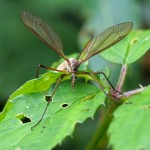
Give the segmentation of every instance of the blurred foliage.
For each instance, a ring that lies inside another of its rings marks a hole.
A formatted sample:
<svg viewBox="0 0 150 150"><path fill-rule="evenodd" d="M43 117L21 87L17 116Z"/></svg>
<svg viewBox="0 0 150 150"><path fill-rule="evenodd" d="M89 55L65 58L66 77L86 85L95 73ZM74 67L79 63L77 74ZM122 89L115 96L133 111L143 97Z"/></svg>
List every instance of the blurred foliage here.
<svg viewBox="0 0 150 150"><path fill-rule="evenodd" d="M113 0L85 0L81 1L65 0L61 1L55 0L48 1L48 0L39 1L31 0L33 1L25 0L27 1L9 0L0 0L0 19L2 20L0 26L0 66L1 70L0 87L0 100L6 100L11 93L27 80L34 78L36 66L39 64L51 65L53 61L54 62L58 60L58 55L52 51L30 33L26 29L22 23L19 16L22 10L26 10L36 15L45 20L51 25L60 36L63 42L64 46L64 50L67 55L74 52L79 52L89 37L90 33L100 32L105 28L119 22L128 21L132 21L135 27L140 27L144 26L148 27L149 20L148 9L148 5L149 1L132 0L123 1ZM104 62L98 58L100 57L94 57L95 61L99 63ZM115 77L116 69L115 68L113 73ZM97 66L90 66L97 69ZM109 68L112 64L108 64ZM79 44L78 45L78 40L79 39ZM79 31L80 33L78 37Z"/></svg>
<svg viewBox="0 0 150 150"><path fill-rule="evenodd" d="M116 0L68 0L44 0L40 1L34 0L0 0L0 17L1 21L0 26L0 74L0 103L2 104L14 90L18 89L24 82L35 77L37 64L41 64L49 66L60 58L56 53L52 51L29 32L22 23L20 17L20 13L22 10L26 10L38 16L46 21L60 36L64 45L65 54L69 54L80 51L91 34L98 33L109 26L124 21L132 21L135 28L150 28L150 17L149 13L150 7L150 0L128 0L124 1ZM130 67L125 89L136 87L139 83L147 85L150 81L150 65L149 52L137 63ZM93 70L97 70L103 66L106 66L111 69L111 75L110 79L115 86L120 67L120 66L111 63L97 56L91 59L90 66ZM67 138L67 143L64 147L70 143L72 147L77 141L81 141L80 146L85 142L83 138L88 138L89 134L85 137L79 137L77 133L74 134L76 141L73 143L71 138ZM85 126L90 123L88 121L82 126L78 125L79 132L88 130ZM97 64L101 64L98 67ZM130 87L126 87L130 84ZM77 149L82 149L78 147Z"/></svg>

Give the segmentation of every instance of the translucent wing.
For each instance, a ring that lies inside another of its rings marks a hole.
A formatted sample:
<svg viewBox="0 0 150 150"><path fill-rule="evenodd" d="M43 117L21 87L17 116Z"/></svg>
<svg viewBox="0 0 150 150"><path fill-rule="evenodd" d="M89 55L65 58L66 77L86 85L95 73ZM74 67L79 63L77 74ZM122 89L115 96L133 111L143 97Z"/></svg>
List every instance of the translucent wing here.
<svg viewBox="0 0 150 150"><path fill-rule="evenodd" d="M80 64L81 63L85 61L95 55L101 52L114 45L120 41L128 35L131 30L133 26L132 22L125 22L113 26L105 30L100 34L96 37L94 37L91 39L90 39L81 53L78 60L79 60Z"/></svg>
<svg viewBox="0 0 150 150"><path fill-rule="evenodd" d="M43 42L52 49L54 50L61 56L65 59L68 60L65 56L63 52L63 46L61 40L57 34L53 31L51 27L46 24L47 23L43 21L39 18L25 11L24 10L21 14L21 18L23 22L31 32L35 35Z"/></svg>

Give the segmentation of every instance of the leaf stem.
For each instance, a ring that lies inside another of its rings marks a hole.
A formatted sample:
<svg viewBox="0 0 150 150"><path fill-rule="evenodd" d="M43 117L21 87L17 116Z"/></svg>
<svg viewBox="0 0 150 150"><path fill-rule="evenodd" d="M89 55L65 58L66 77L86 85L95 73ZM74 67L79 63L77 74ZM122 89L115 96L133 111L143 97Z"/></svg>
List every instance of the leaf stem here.
<svg viewBox="0 0 150 150"><path fill-rule="evenodd" d="M127 72L127 66L128 65L124 64L122 66L120 75L119 80L117 84L116 90L121 92L122 90L122 89L125 79Z"/></svg>
<svg viewBox="0 0 150 150"><path fill-rule="evenodd" d="M103 140L103 136L104 136L108 128L113 116L112 115L112 114L114 111L119 105L116 103L112 101L112 102L107 111L105 114L105 115L102 121L100 122L102 123L99 123L98 127L95 133L92 138L88 144L86 148L86 150L96 150L97 146L98 148L99 142L101 142Z"/></svg>

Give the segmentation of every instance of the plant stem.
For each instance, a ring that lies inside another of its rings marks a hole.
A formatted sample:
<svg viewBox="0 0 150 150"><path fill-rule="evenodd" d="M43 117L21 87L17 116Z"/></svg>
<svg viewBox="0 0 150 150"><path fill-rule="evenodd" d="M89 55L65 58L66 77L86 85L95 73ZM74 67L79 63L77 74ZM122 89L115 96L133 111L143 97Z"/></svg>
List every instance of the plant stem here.
<svg viewBox="0 0 150 150"><path fill-rule="evenodd" d="M111 100L111 104L110 104L108 109L105 114L103 120L101 120L101 123L100 121L98 127L91 140L88 144L86 148L86 150L94 150L98 149L99 143L103 141L101 140L104 140L104 136L106 136L106 132L111 122L113 117L113 113L120 104L115 102L116 101ZM124 64L122 66L120 75L119 80L117 84L116 90L121 92L122 90L123 85L126 77L127 71L127 66L128 65ZM122 95L120 94L117 98L117 96L114 98L119 99L125 96L126 98L142 92L145 88L146 87L141 87L141 88L131 91L127 92Z"/></svg>
<svg viewBox="0 0 150 150"><path fill-rule="evenodd" d="M114 111L119 105L112 100L110 105L102 121L102 124L99 123L99 125L96 131L91 140L88 144L86 148L86 150L95 150L98 146L99 142L101 142L103 138L104 134L105 135L110 123L112 119L112 115ZM116 90L121 92L123 84L124 84L125 79L127 71L127 65L125 64L123 65L122 66L122 67L118 83L117 84Z"/></svg>
<svg viewBox="0 0 150 150"><path fill-rule="evenodd" d="M121 99L125 96L126 99L134 95L141 93L145 88L146 87L141 87L141 88L130 91L126 92L124 92L124 95L119 95L115 98L120 99Z"/></svg>
<svg viewBox="0 0 150 150"><path fill-rule="evenodd" d="M122 90L122 89L125 79L127 72L127 66L128 65L124 64L122 66L120 75L119 80L117 84L116 90L121 92Z"/></svg>
<svg viewBox="0 0 150 150"><path fill-rule="evenodd" d="M114 111L119 105L118 105L114 102L112 100L112 102L107 111L102 121L102 124L99 123L98 127L90 142L88 144L86 148L86 150L96 150L96 148L97 148L100 141L102 141L103 137L105 134L108 128L113 116L112 115L112 114Z"/></svg>

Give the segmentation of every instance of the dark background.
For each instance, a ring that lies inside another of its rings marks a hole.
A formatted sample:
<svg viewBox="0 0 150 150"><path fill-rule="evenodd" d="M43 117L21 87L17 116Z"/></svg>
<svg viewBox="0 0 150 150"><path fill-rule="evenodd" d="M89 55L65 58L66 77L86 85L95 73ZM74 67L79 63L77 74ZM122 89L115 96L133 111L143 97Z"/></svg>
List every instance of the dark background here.
<svg viewBox="0 0 150 150"><path fill-rule="evenodd" d="M39 63L48 66L59 60L59 56L55 52L51 50L44 44L36 38L33 34L28 31L21 21L20 16L21 11L25 10L30 12L46 21L58 34L62 40L64 47L64 53L67 55L81 51L86 41L92 33L98 33L104 29L115 24L126 21L132 21L134 24L134 28L148 29L150 26L150 17L149 13L150 7L150 0L128 0L124 1L116 0L40 0L0 0L0 105L1 111L9 96L9 95L27 81L34 78L36 73L36 68ZM147 85L150 83L150 53L148 52L145 56L136 63L130 66L124 90L134 89L138 87L138 84ZM94 71L104 66L110 67L111 73L110 81L115 85L117 80L116 76L119 75L120 66L110 63L106 61L99 55L90 59L90 66ZM70 141L65 145L74 145L74 150L82 137L78 137L78 133L82 130L84 137L88 137L90 134L86 136L88 128L87 123L94 129L96 125L89 119L83 126L77 125L77 129L74 134L75 140L69 138L65 141ZM80 142L80 146L84 145L84 142ZM88 132L92 132L92 130Z"/></svg>

